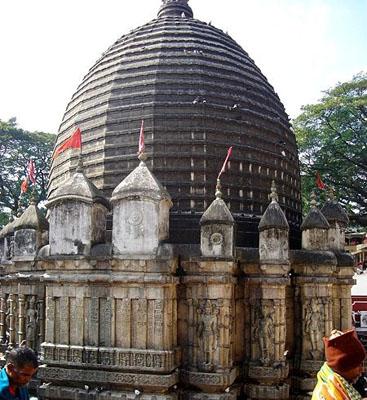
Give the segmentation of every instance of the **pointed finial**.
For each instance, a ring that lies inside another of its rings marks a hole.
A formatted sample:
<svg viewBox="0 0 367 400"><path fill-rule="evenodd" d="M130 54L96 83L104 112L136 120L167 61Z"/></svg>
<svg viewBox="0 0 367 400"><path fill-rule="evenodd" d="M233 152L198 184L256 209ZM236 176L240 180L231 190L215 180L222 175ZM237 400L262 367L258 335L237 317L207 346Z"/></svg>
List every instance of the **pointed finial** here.
<svg viewBox="0 0 367 400"><path fill-rule="evenodd" d="M310 204L311 208L316 208L317 206L316 195L314 191L313 190L310 196L311 199Z"/></svg>
<svg viewBox="0 0 367 400"><path fill-rule="evenodd" d="M22 209L20 208L18 208L17 213L17 218L20 218L22 214Z"/></svg>
<svg viewBox="0 0 367 400"><path fill-rule="evenodd" d="M78 162L76 170L77 173L83 173L83 165L82 154L80 151L79 155Z"/></svg>
<svg viewBox="0 0 367 400"><path fill-rule="evenodd" d="M142 153L138 153L138 158L141 162L145 162L148 158L147 154L144 152L140 152Z"/></svg>
<svg viewBox="0 0 367 400"><path fill-rule="evenodd" d="M274 202L278 202L278 197L277 190L274 179L272 182L271 188L271 192L269 196L269 199L270 197L272 203Z"/></svg>
<svg viewBox="0 0 367 400"><path fill-rule="evenodd" d="M35 187L32 192L32 194L30 200L30 204L33 205L37 205L38 199L37 193L35 189Z"/></svg>
<svg viewBox="0 0 367 400"><path fill-rule="evenodd" d="M327 190L327 194L330 200L330 201L334 201L335 199L335 190L332 186L328 186Z"/></svg>
<svg viewBox="0 0 367 400"><path fill-rule="evenodd" d="M218 199L222 198L221 185L220 179L217 179L216 189L215 194L216 198Z"/></svg>

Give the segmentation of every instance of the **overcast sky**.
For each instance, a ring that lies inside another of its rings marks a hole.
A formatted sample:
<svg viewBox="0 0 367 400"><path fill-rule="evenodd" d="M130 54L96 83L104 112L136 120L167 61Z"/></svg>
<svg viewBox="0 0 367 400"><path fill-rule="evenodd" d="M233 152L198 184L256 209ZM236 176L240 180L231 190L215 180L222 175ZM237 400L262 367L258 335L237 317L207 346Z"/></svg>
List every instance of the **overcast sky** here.
<svg viewBox="0 0 367 400"><path fill-rule="evenodd" d="M120 36L156 17L162 0L0 0L0 119L5 120L15 116L20 127L31 131L36 130L57 133L66 105L87 71L107 48ZM303 104L315 102L322 96L322 91L332 86L337 82L351 79L354 74L367 69L367 0L189 0L195 18L208 22L228 33L246 50L274 87L292 118L298 115Z"/></svg>

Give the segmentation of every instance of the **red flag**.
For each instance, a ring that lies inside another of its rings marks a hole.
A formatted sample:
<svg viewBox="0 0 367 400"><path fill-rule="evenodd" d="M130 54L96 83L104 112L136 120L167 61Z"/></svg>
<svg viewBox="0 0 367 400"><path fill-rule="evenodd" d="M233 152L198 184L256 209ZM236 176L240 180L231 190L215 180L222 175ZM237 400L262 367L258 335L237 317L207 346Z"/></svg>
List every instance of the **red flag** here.
<svg viewBox="0 0 367 400"><path fill-rule="evenodd" d="M140 131L139 142L138 154L140 154L144 152L145 150L144 131L144 120L142 120L141 125Z"/></svg>
<svg viewBox="0 0 367 400"><path fill-rule="evenodd" d="M21 184L21 194L25 193L26 191L27 193L28 187L28 179L26 178L24 178Z"/></svg>
<svg viewBox="0 0 367 400"><path fill-rule="evenodd" d="M57 147L54 153L53 158L54 159L60 154L66 150L72 148L77 148L81 149L81 133L80 128L77 128L75 132L72 134L70 138L65 141L60 145Z"/></svg>
<svg viewBox="0 0 367 400"><path fill-rule="evenodd" d="M35 164L33 159L31 159L28 161L27 168L27 177L34 185L36 182L36 175Z"/></svg>
<svg viewBox="0 0 367 400"><path fill-rule="evenodd" d="M217 178L218 180L224 171L225 173L225 170L228 160L232 153L232 146L228 149L226 159L224 161L222 168L219 173Z"/></svg>
<svg viewBox="0 0 367 400"><path fill-rule="evenodd" d="M316 174L316 185L319 189L323 190L325 189L325 185L322 180L318 171Z"/></svg>

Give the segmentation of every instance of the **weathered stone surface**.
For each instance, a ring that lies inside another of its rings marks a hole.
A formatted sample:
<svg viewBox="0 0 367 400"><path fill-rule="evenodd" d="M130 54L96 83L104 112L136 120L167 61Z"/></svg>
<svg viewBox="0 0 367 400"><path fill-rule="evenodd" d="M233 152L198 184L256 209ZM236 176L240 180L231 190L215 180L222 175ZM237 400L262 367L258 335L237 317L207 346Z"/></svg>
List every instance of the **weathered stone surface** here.
<svg viewBox="0 0 367 400"><path fill-rule="evenodd" d="M34 229L22 229L16 231L14 235L14 257L31 256L35 256L39 247L41 243L38 232Z"/></svg>
<svg viewBox="0 0 367 400"><path fill-rule="evenodd" d="M224 391L228 387L232 385L236 378L238 374L237 368L234 368L228 372L217 373L201 372L194 372L185 370L181 370L180 377L184 383L192 385L206 392Z"/></svg>
<svg viewBox="0 0 367 400"><path fill-rule="evenodd" d="M308 250L326 250L329 248L328 239L328 233L330 226L326 218L316 206L315 197L312 201L312 206L309 212L303 222L301 226L302 234L302 248Z"/></svg>
<svg viewBox="0 0 367 400"><path fill-rule="evenodd" d="M289 259L289 226L284 213L278 203L278 197L274 181L273 181L271 190L273 191L270 196L272 200L271 202L265 211L260 221L259 226L260 237L259 238L259 258L261 264L271 264L288 263Z"/></svg>
<svg viewBox="0 0 367 400"><path fill-rule="evenodd" d="M185 400L236 400L238 397L240 392L238 387L230 387L226 389L224 393L207 393L203 392L199 393L191 391L180 391L180 399Z"/></svg>
<svg viewBox="0 0 367 400"><path fill-rule="evenodd" d="M178 380L178 374L174 373L166 375L147 374L139 373L127 373L102 370L76 369L72 369L56 367L43 367L41 366L38 371L38 376L41 380L49 382L71 383L77 384L114 387L129 387L133 388L142 387L153 390L166 390L175 385Z"/></svg>
<svg viewBox="0 0 367 400"><path fill-rule="evenodd" d="M116 188L113 192L111 200L114 206L113 211L113 226L112 235L113 253L117 255L157 255L159 243L163 240L168 238L169 226L169 210L172 204L169 194L162 186L148 169L145 163L141 161L140 165L131 172Z"/></svg>
<svg viewBox="0 0 367 400"><path fill-rule="evenodd" d="M234 220L228 208L223 200L218 196L211 204L204 213L200 221L201 229L201 252L204 257L217 257L228 258L233 257L234 253L235 238L234 235Z"/></svg>
<svg viewBox="0 0 367 400"><path fill-rule="evenodd" d="M349 223L349 219L347 214L341 205L335 200L327 200L321 210L322 214L324 215L329 223L330 224L334 226L335 222L339 222L344 227Z"/></svg>
<svg viewBox="0 0 367 400"><path fill-rule="evenodd" d="M345 229L348 223L349 223L349 219L345 211L342 207L337 201L333 200L328 200L322 208L321 211L329 222L330 226L328 233L329 249L333 251L343 251L345 246Z"/></svg>
<svg viewBox="0 0 367 400"><path fill-rule="evenodd" d="M285 215L278 203L274 201L269 205L261 218L259 225L259 231L261 232L265 230L269 230L273 228L280 229L288 231L289 229L289 225Z"/></svg>
<svg viewBox="0 0 367 400"><path fill-rule="evenodd" d="M69 400L84 400L88 399L93 400L135 400L139 397L139 400L178 400L178 394L176 393L167 394L155 393L150 394L144 392L138 395L133 390L127 391L116 391L107 389L102 386L91 385L91 389L72 388L65 386L57 386L50 384L43 384L38 390L39 395L44 400L58 399Z"/></svg>
<svg viewBox="0 0 367 400"><path fill-rule="evenodd" d="M81 158L80 164L74 174L55 191L49 197L47 205L50 211L50 230L49 235L50 251L50 255L90 254L91 248L94 244L105 242L106 220L106 216L110 206L109 202L105 197L84 174L82 169Z"/></svg>
<svg viewBox="0 0 367 400"><path fill-rule="evenodd" d="M252 384L245 384L245 392L249 399L264 400L269 399L273 400L278 399L289 399L289 385L286 384L275 386L258 385Z"/></svg>

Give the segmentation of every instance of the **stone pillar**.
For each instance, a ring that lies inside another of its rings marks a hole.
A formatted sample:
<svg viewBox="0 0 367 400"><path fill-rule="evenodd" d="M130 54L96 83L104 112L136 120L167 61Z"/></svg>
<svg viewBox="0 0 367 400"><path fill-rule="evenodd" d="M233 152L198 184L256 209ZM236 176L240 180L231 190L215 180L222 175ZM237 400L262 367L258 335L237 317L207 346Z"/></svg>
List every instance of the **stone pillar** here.
<svg viewBox="0 0 367 400"><path fill-rule="evenodd" d="M344 252L345 242L345 230L349 222L349 219L344 209L335 199L332 193L330 199L326 202L321 210L330 224L330 228L328 238L328 249L334 253L337 259L337 267L334 275L335 279L333 287L333 328L341 330L351 329L352 324L352 312L351 289L355 282L353 278L354 272L354 264L352 256Z"/></svg>
<svg viewBox="0 0 367 400"><path fill-rule="evenodd" d="M338 252L343 252L345 245L345 230L349 222L349 218L342 206L334 199L332 192L330 198L324 205L321 210L321 211L326 218L330 226L328 234L328 246L329 250Z"/></svg>
<svg viewBox="0 0 367 400"><path fill-rule="evenodd" d="M34 258L41 247L46 244L45 237L46 237L45 233L48 229L48 223L43 215L38 208L36 202L35 195L33 195L30 206L26 209L19 219L18 218L14 225L14 259L25 258Z"/></svg>
<svg viewBox="0 0 367 400"><path fill-rule="evenodd" d="M309 394L313 389L316 383L316 374L324 362L323 337L330 333L333 319L332 296L333 275L336 267L336 259L333 253L327 251L328 243L329 224L324 216L316 206L315 194L311 194L311 209L301 225L303 250L298 250L293 253L292 265L294 272L295 300L294 298L295 310L294 318L295 324L295 359L294 366L295 372L293 380L295 390L298 392L299 399L309 399Z"/></svg>
<svg viewBox="0 0 367 400"><path fill-rule="evenodd" d="M50 230L49 233L50 255L89 255L93 245L105 242L106 220L106 216L110 206L108 201L101 191L84 175L83 171L81 157L75 174L64 183L53 193L49 196L49 200L46 206L50 210L49 215Z"/></svg>
<svg viewBox="0 0 367 400"><path fill-rule="evenodd" d="M25 334L24 336L25 330L25 297L23 294L19 294L18 297L18 342L20 345L25 338Z"/></svg>
<svg viewBox="0 0 367 400"><path fill-rule="evenodd" d="M216 198L204 213L200 221L201 229L201 253L203 257L213 257L230 258L234 256L234 245L235 241L234 232L234 220L228 208L222 198L220 183L218 178L216 193Z"/></svg>
<svg viewBox="0 0 367 400"><path fill-rule="evenodd" d="M259 240L259 264L248 264L248 269L244 270L246 278L245 293L245 299L249 304L249 315L247 319L249 326L248 333L250 337L249 359L246 378L249 382L245 384L245 392L250 400L275 399L289 399L289 386L286 382L289 368L286 359L286 287L289 283L289 244L288 240L289 226L285 216L277 201L278 198L274 181L272 187L271 202L261 219L259 226L260 235Z"/></svg>
<svg viewBox="0 0 367 400"><path fill-rule="evenodd" d="M4 249L5 241L3 236L2 235L1 230L0 233L0 265L1 263L2 258L3 260L4 254Z"/></svg>
<svg viewBox="0 0 367 400"><path fill-rule="evenodd" d="M7 306L6 308L7 303L6 298L6 294L2 291L0 296L0 345L4 343L6 339L6 316Z"/></svg>
<svg viewBox="0 0 367 400"><path fill-rule="evenodd" d="M12 293L10 293L7 300L7 326L9 334L9 338L8 345L9 347L13 347L16 343L16 304L14 296Z"/></svg>
<svg viewBox="0 0 367 400"><path fill-rule="evenodd" d="M169 210L172 206L170 195L168 193L149 170L144 161L145 157L142 154L141 161L138 167L133 170L113 191L111 201L113 205L113 222L112 235L113 253L116 255L134 256L138 255L153 256L157 255L159 243L168 238L169 232Z"/></svg>
<svg viewBox="0 0 367 400"><path fill-rule="evenodd" d="M239 374L239 369L235 362L235 330L236 300L237 266L233 259L222 260L212 259L198 259L191 258L181 261L185 274L182 278L183 287L179 301L179 341L182 351L182 368L180 374L181 382L191 388L182 392L182 399L236 399L237 389L232 386Z"/></svg>

